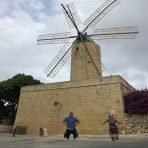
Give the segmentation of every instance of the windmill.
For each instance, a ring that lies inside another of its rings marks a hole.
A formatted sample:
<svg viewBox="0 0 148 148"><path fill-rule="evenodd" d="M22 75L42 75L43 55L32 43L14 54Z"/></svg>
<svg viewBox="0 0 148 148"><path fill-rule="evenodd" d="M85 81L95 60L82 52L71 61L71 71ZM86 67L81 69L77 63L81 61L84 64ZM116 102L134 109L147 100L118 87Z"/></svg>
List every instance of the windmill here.
<svg viewBox="0 0 148 148"><path fill-rule="evenodd" d="M47 75L47 77L54 77L61 68L67 61L72 54L73 58L72 56L72 62L71 67L72 65L71 75L72 79L78 79L73 77L78 77L81 75L84 79L83 75L85 75L90 71L92 71L90 75L85 76L85 78L94 77L94 75L97 76L101 76L102 74L101 65L101 61L100 50L99 52L97 51L101 49L97 46L93 40L112 39L128 39L135 38L138 33L137 28L136 26L131 26L119 28L114 28L98 29L94 30L93 34L87 34L87 32L86 32L89 27L93 27L114 8L120 3L119 0L107 0L104 4L95 11L84 23L85 27L84 30L80 31L78 27L81 23L81 21L79 17L75 7L73 3L71 3L65 6L61 4L62 7L70 29L75 28L77 32L77 35L75 36L70 35L70 32L51 34L39 35L37 42L38 45L45 44L52 44L65 43L64 47L62 49L44 71ZM84 64L79 64L84 60L87 71L83 69ZM74 39L72 43L68 43L70 39ZM74 68L80 65L79 68ZM97 56L100 58L95 58L95 56Z"/></svg>

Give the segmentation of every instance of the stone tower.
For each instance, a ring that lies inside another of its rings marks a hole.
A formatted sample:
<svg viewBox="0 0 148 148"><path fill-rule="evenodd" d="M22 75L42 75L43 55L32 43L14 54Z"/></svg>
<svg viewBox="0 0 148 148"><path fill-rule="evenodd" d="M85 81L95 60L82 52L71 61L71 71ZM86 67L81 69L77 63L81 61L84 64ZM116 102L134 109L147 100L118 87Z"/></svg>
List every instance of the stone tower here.
<svg viewBox="0 0 148 148"><path fill-rule="evenodd" d="M91 79L98 78L102 76L101 61L101 59L100 46L99 46L89 38L85 38L83 43L79 40L77 40L72 49L71 69L71 80L78 80ZM89 52L92 58L92 59L90 58L89 54Z"/></svg>

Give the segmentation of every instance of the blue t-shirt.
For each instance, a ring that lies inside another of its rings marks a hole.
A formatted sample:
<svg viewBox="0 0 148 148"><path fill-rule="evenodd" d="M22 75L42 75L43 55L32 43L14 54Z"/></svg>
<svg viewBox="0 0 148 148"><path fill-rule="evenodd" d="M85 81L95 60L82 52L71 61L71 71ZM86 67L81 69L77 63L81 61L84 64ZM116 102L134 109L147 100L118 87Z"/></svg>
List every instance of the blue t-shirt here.
<svg viewBox="0 0 148 148"><path fill-rule="evenodd" d="M63 120L66 122L67 122L67 129L72 130L74 130L76 128L75 123L80 121L76 118L74 117L68 117Z"/></svg>

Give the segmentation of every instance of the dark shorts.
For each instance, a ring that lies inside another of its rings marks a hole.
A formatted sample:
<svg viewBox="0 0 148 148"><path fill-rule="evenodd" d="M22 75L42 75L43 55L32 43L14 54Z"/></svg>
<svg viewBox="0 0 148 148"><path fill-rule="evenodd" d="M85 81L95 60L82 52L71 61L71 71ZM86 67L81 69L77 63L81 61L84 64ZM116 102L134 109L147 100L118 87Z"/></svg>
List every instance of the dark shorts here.
<svg viewBox="0 0 148 148"><path fill-rule="evenodd" d="M78 133L76 129L72 130L66 129L66 131L64 135L64 139L65 138L69 139L70 135L73 134L73 137L74 139L78 137Z"/></svg>
<svg viewBox="0 0 148 148"><path fill-rule="evenodd" d="M110 128L109 131L110 134L118 134L118 129L116 128Z"/></svg>

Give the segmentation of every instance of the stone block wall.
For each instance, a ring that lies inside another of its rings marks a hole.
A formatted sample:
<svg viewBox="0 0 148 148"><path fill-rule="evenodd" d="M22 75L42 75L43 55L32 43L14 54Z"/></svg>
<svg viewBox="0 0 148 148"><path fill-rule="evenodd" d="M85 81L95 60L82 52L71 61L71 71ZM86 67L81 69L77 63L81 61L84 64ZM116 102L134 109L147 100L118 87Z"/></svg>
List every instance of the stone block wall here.
<svg viewBox="0 0 148 148"><path fill-rule="evenodd" d="M123 104L123 93L121 88L123 87L129 91L130 89L131 91L135 88L132 87L124 80L119 76L112 76L110 77L106 77L98 79L91 79L78 81L74 81L58 83L43 85L31 86L22 88L20 98L18 110L16 118L15 125L13 126L27 126L28 134L38 134L40 128L47 128L49 134L63 134L65 130L65 127L63 123L63 119L68 116L69 112L73 112L75 116L79 118L81 122L79 126L78 125L78 130L80 134L104 134L108 133L108 124L102 127L101 123L105 121L110 111L114 110L116 111L118 120L122 122L124 120L124 116L123 111L124 111ZM121 125L120 129L124 130L125 126Z"/></svg>
<svg viewBox="0 0 148 148"><path fill-rule="evenodd" d="M13 125L0 125L0 132L3 133L11 133L13 129Z"/></svg>
<svg viewBox="0 0 148 148"><path fill-rule="evenodd" d="M75 44L72 49L71 69L71 81L76 80L80 80L96 78L102 77L101 59L100 46L93 42L82 42L78 44ZM91 58L90 59L89 52L91 56ZM94 62L94 64L92 63ZM93 65L95 64L95 66ZM93 59L93 62L92 61Z"/></svg>
<svg viewBox="0 0 148 148"><path fill-rule="evenodd" d="M148 133L148 114L142 115L133 115L125 114L125 119L126 129L126 133L129 134L137 134L144 133Z"/></svg>

